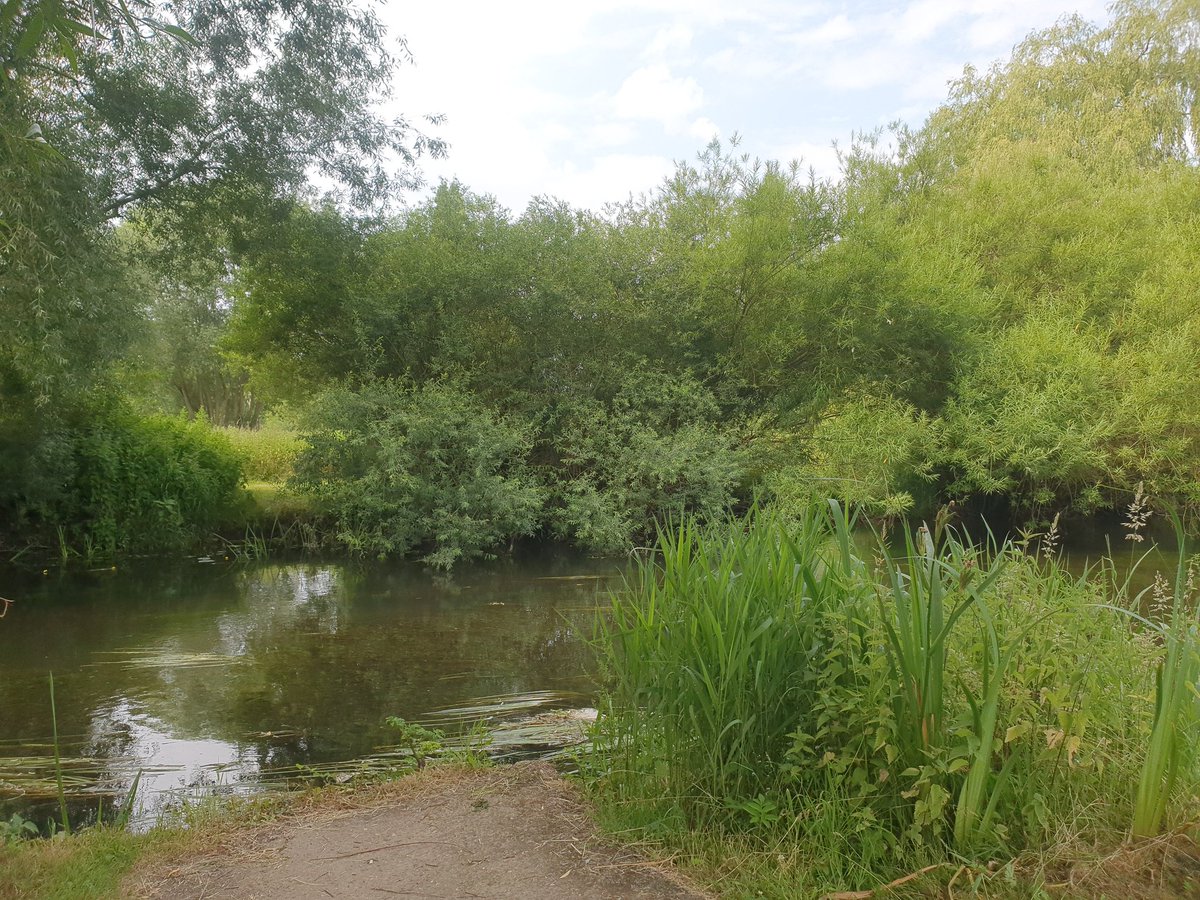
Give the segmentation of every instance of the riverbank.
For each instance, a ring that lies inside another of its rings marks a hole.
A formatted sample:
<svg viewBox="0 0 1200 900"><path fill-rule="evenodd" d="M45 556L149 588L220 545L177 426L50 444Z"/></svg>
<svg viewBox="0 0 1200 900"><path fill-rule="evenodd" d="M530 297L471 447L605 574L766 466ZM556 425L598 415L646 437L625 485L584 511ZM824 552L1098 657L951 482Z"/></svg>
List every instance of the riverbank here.
<svg viewBox="0 0 1200 900"><path fill-rule="evenodd" d="M0 898L62 900L93 898L308 898L385 896L523 898L701 898L707 895L687 884L667 862L651 863L636 853L600 838L580 792L545 762L494 767L436 766L392 782L349 788L323 789L240 804L198 816L187 828L156 829L140 836L103 828L61 840L31 842L0 849Z"/></svg>
<svg viewBox="0 0 1200 900"><path fill-rule="evenodd" d="M1180 557L1173 577L1159 573L1150 589L1134 594L1109 560L1087 576L1073 576L1053 558L1011 545L982 548L963 543L942 519L907 538L901 555L881 539L858 543L841 506L801 510L789 523L764 515L718 527L684 526L662 534L655 552L600 617L599 664L607 677L591 755L583 761L606 830L656 842L728 896L864 898L878 896L1131 897L1200 897L1200 769L1197 765L1195 688L1200 675L1196 625L1196 562Z"/></svg>

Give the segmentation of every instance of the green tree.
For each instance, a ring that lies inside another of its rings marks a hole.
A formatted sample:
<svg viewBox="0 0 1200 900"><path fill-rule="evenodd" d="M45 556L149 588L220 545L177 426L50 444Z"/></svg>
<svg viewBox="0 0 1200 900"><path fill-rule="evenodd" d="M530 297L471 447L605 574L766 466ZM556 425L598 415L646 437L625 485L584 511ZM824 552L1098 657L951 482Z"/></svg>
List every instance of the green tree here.
<svg viewBox="0 0 1200 900"><path fill-rule="evenodd" d="M116 370L154 301L114 237L113 219L156 210L155 228L176 253L178 272L204 259L222 266L240 241L255 240L293 193L307 191L310 177L318 174L348 201L373 202L415 179L410 164L420 152L442 152L443 146L405 121L384 119L374 110L390 89L396 58L374 13L341 0L230 5L206 0L177 4L4 0L0 10L0 308L7 324L0 338L0 498L6 526L15 530L52 510L77 461L73 448L88 415L109 408L96 395L117 392Z"/></svg>

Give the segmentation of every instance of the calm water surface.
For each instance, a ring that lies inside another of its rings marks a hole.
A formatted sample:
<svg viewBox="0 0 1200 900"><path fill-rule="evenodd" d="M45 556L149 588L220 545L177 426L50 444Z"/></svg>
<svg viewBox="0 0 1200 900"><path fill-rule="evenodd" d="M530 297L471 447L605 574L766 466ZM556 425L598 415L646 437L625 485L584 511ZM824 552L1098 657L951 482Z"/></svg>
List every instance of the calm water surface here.
<svg viewBox="0 0 1200 900"><path fill-rule="evenodd" d="M385 754L395 740L383 720L393 714L454 730L552 708L587 706L591 702L593 661L587 642L597 604L620 575L616 561L563 558L465 568L446 579L415 566L300 563L136 563L119 569L61 575L4 574L4 595L16 601L0 624L0 814L50 815L57 802L46 787L54 778L48 673L54 673L58 727L67 785L78 818L119 801L141 771L137 808L144 821L182 795L259 790L296 773L297 764L316 767Z"/></svg>

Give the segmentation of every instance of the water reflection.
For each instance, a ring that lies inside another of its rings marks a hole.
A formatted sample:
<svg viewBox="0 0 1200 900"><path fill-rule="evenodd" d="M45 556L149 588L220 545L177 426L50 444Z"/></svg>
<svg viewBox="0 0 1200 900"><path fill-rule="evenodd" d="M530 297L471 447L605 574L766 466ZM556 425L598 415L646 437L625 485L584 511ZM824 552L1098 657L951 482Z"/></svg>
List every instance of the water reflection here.
<svg viewBox="0 0 1200 900"><path fill-rule="evenodd" d="M88 749L93 757L108 760L107 777L95 789L127 797L136 778L138 785L132 809L133 816L140 822L155 817L166 804L213 793L230 792L253 785L259 768L258 756L253 748L215 739L175 737L170 727L147 712L142 703L122 697L94 712L90 731L91 737Z"/></svg>
<svg viewBox="0 0 1200 900"><path fill-rule="evenodd" d="M85 804L124 793L140 770L140 808L153 812L173 793L250 790L283 768L358 759L392 743L383 719L392 714L419 720L436 711L443 724L469 725L467 714L446 716L446 711L481 705L480 698L539 696L543 705L584 706L590 700L592 660L586 642L598 594L617 571L615 563L557 559L527 565L497 564L438 579L415 567L299 564L155 566L127 571L77 574L17 584L18 603L0 625L0 811L34 808L53 793L47 672L54 671L61 749L73 774L69 790Z"/></svg>

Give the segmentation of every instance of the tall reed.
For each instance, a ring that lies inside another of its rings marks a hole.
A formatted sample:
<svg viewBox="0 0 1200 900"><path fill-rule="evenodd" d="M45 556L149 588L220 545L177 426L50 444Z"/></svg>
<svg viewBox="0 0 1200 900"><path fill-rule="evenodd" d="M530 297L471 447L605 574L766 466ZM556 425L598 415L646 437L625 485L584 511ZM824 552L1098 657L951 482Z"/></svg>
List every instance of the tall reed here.
<svg viewBox="0 0 1200 900"><path fill-rule="evenodd" d="M894 559L883 541L876 541L883 560L889 591L880 595L880 613L891 651L892 673L899 687L896 699L896 717L900 732L899 738L911 765L940 745L944 736L946 643L957 621L985 594L1003 572L1004 554L993 554L986 571L980 572L981 558L946 529L945 518L940 515L932 532L924 526L918 530L915 540L911 532L905 531L905 553L901 562Z"/></svg>
<svg viewBox="0 0 1200 900"><path fill-rule="evenodd" d="M54 760L59 806L64 830L69 834L71 830L64 788L58 732L53 674L52 671L49 675L49 685L53 740Z"/></svg>
<svg viewBox="0 0 1200 900"><path fill-rule="evenodd" d="M1189 594L1184 529L1178 515L1171 513L1179 551L1171 608L1165 622L1155 623L1133 614L1162 638L1164 654L1156 674L1155 710L1150 738L1135 795L1132 828L1133 836L1140 838L1152 837L1161 833L1168 804L1173 795L1180 768L1195 750L1200 698L1200 625L1194 600Z"/></svg>
<svg viewBox="0 0 1200 900"><path fill-rule="evenodd" d="M789 746L789 735L811 700L798 690L801 677L816 655L819 614L853 584L857 560L849 553L850 527L843 519L835 527L816 509L807 512L792 533L765 522L737 521L726 527L703 528L689 521L660 532L655 555L644 558L601 622L601 643L610 662L612 708L638 713L618 716L623 731L610 737L631 765L647 765L664 772L673 792L693 804L749 797L765 789ZM835 538L844 540L843 552L837 551Z"/></svg>
<svg viewBox="0 0 1200 900"><path fill-rule="evenodd" d="M853 517L837 502L820 502L787 519L765 512L707 529L687 521L664 531L599 620L599 643L609 680L599 725L598 774L621 801L650 801L656 821L769 829L768 819L819 840L821 827L870 831L873 845L940 854L953 850L964 857L1040 846L1053 835L1091 820L1106 833L1128 821L1129 805L1116 799L1143 768L1135 800L1135 834L1156 834L1171 800L1200 788L1200 771L1193 765L1200 670L1200 630L1181 567L1171 617L1157 628L1158 644L1097 614L1098 596L1114 588L1096 576L1072 577L1055 561L1025 555L1012 543L975 546L959 537L943 518L907 537L896 552L878 535L855 531ZM1149 692L1149 665L1161 655L1155 710L1138 701Z"/></svg>

